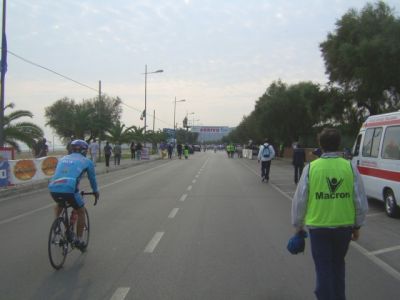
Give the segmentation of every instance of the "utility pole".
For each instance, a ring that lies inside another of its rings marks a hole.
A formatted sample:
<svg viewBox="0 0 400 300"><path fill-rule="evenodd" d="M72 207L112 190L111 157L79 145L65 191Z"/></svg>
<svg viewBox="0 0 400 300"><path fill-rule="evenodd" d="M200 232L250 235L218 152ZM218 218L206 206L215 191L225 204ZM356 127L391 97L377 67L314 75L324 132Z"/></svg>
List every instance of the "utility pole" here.
<svg viewBox="0 0 400 300"><path fill-rule="evenodd" d="M3 0L3 4L2 25L2 37L1 64L1 78L0 83L1 85L0 90L1 88L0 97L0 147L3 147L5 142L4 129L4 121L5 99L4 101L5 95L5 74L7 70L7 52L6 29L6 0Z"/></svg>
<svg viewBox="0 0 400 300"><path fill-rule="evenodd" d="M99 93L98 110L99 128L98 140L99 146L99 154L98 161L101 162L101 138L103 137L102 133L102 129L100 125L101 125L101 90L101 80L99 80Z"/></svg>

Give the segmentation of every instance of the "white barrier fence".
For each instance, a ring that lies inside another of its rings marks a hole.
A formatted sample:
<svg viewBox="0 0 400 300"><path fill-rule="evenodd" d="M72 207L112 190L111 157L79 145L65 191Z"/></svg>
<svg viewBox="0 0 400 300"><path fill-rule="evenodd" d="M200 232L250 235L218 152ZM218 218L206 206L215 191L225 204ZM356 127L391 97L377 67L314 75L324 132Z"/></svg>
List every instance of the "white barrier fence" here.
<svg viewBox="0 0 400 300"><path fill-rule="evenodd" d="M58 160L58 158L53 156L48 156L42 158L32 159L12 160L8 160L9 168L8 172L8 176L9 184L14 185L16 184L27 183L49 178L54 174L55 170Z"/></svg>

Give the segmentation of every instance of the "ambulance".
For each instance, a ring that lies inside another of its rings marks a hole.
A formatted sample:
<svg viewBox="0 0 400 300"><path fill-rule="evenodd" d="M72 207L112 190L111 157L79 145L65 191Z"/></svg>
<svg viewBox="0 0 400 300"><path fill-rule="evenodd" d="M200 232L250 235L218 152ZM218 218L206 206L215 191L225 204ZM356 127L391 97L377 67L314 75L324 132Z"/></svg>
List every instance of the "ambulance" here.
<svg viewBox="0 0 400 300"><path fill-rule="evenodd" d="M352 162L358 169L362 177L366 192L367 197L384 201L386 214L390 217L397 217L400 213L400 116L400 111L396 112L371 116L363 123L353 147L352 156Z"/></svg>

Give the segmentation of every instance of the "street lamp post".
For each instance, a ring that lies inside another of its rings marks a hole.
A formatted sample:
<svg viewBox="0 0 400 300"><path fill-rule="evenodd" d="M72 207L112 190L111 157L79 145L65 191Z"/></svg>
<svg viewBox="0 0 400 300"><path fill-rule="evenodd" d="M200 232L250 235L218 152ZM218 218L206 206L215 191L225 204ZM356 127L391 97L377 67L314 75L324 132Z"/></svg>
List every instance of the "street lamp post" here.
<svg viewBox="0 0 400 300"><path fill-rule="evenodd" d="M175 96L174 107L174 138L176 138L176 125L175 121L176 111L176 103L179 102L184 102L187 100L185 99L179 100L177 101Z"/></svg>
<svg viewBox="0 0 400 300"><path fill-rule="evenodd" d="M144 72L145 78L145 101L144 118L144 133L146 133L147 121L147 74L162 73L163 71L162 69L152 72L147 72L147 63L145 66L145 74Z"/></svg>

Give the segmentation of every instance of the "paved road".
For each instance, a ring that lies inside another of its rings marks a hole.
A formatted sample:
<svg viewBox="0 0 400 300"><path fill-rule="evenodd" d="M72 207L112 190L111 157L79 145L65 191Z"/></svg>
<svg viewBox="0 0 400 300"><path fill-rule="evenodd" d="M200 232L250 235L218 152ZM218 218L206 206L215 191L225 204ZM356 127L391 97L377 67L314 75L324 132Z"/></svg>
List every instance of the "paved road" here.
<svg viewBox="0 0 400 300"><path fill-rule="evenodd" d="M189 160L158 160L98 176L101 192L100 203L95 207L88 203L92 227L90 246L85 255L76 251L69 255L63 269L59 271L52 270L47 257L47 237L52 218L52 204L46 190L37 190L27 195L20 194L0 199L0 235L2 239L0 267L0 299L232 299L313 299L314 274L309 244L304 255L292 256L285 249L286 243L293 230L290 225L290 199L295 189L290 165L283 161L273 161L270 184L260 183L257 161L241 159L228 159L224 153L202 152L191 156ZM353 243L347 258L347 299L398 299L400 288L400 221L385 217L381 203L371 202L371 212L359 243Z"/></svg>

